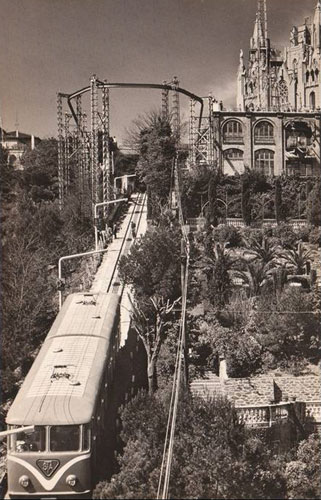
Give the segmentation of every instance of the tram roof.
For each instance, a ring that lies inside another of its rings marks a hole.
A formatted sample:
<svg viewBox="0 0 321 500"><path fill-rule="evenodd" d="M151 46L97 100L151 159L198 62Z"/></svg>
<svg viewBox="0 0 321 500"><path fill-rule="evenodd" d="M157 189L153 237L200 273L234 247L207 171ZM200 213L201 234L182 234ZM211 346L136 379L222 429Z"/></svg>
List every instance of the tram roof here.
<svg viewBox="0 0 321 500"><path fill-rule="evenodd" d="M111 352L110 341L117 316L119 304L119 297L115 294L98 294L91 296L80 294L73 294L68 297L56 318L31 368L8 413L6 420L8 424L16 425L62 425L79 424L89 422L94 412L97 397L106 361Z"/></svg>

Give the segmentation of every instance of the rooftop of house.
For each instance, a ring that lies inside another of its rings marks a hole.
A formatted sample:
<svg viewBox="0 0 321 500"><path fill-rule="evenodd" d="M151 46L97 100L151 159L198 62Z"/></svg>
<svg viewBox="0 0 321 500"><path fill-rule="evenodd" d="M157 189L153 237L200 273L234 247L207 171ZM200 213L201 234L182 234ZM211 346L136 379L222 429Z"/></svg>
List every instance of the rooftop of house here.
<svg viewBox="0 0 321 500"><path fill-rule="evenodd" d="M244 378L229 378L222 380L218 376L211 372L206 372L205 378L196 379L191 382L190 387L193 394L203 397L227 396L237 407L246 406L261 406L293 399L304 402L321 400L320 387L320 377L313 375L294 376L285 374L280 376L272 375L266 375Z"/></svg>
<svg viewBox="0 0 321 500"><path fill-rule="evenodd" d="M31 139L33 136L36 142L40 141L40 138L26 133L20 132L19 130L11 131L5 131L3 128L3 137L4 141L11 141L9 142L18 141L23 142L27 141L31 141Z"/></svg>

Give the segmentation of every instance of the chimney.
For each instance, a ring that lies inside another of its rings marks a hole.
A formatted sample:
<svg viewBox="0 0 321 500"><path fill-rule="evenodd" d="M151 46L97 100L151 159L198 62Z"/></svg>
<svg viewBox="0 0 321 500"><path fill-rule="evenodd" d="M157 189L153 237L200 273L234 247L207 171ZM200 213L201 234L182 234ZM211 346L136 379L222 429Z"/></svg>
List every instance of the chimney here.
<svg viewBox="0 0 321 500"><path fill-rule="evenodd" d="M223 382L227 380L228 379L227 370L227 364L224 355L220 355L219 358L219 376L220 382Z"/></svg>
<svg viewBox="0 0 321 500"><path fill-rule="evenodd" d="M35 147L35 139L34 135L31 135L31 149L32 151Z"/></svg>

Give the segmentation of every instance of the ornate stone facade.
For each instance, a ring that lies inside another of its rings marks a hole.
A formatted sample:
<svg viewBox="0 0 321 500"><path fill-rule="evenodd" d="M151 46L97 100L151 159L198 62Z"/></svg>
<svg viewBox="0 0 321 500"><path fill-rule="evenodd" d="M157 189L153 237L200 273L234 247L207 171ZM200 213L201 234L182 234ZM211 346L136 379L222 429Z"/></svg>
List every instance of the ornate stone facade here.
<svg viewBox="0 0 321 500"><path fill-rule="evenodd" d="M249 61L245 64L242 50L240 56L240 63L237 78L237 111L213 108L211 114L216 160L219 167L225 174L232 175L242 173L246 168L259 170L267 176L282 175L320 176L321 143L320 139L321 119L321 85L320 81L321 57L321 0L318 0L313 16L301 25L292 29L289 44L283 52L272 47L267 35L266 6L265 0L259 0L253 35L250 40Z"/></svg>
<svg viewBox="0 0 321 500"><path fill-rule="evenodd" d="M240 111L313 112L321 108L321 86L320 82L321 58L321 1L318 0L314 13L310 18L305 19L304 24L292 28L289 41L289 46L285 47L283 51L273 48L267 35L267 25L264 10L260 11L260 3L254 26L254 31L250 43L248 64L245 65L242 49L240 55L240 61L237 78L237 106Z"/></svg>

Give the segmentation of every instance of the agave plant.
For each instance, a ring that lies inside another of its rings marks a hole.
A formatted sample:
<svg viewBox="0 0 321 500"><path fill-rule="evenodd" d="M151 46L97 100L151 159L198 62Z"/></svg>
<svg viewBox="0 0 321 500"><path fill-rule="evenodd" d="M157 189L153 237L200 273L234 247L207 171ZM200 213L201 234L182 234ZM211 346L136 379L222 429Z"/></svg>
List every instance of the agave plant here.
<svg viewBox="0 0 321 500"><path fill-rule="evenodd" d="M250 297L256 297L260 295L262 291L266 284L272 280L272 271L267 264L260 260L254 260L250 262L245 262L245 270L235 270L233 273L235 276L241 278L244 284L248 287Z"/></svg>
<svg viewBox="0 0 321 500"><path fill-rule="evenodd" d="M217 262L224 262L226 269L231 269L233 262L230 250L227 249L228 244L227 242L223 243L215 242L211 248L210 254L204 255L200 258L198 263L196 267L201 268L205 273L211 271L215 267Z"/></svg>
<svg viewBox="0 0 321 500"><path fill-rule="evenodd" d="M279 252L279 257L285 260L286 265L294 274L298 275L302 275L306 274L306 269L307 263L311 260L312 256L312 252L309 250L305 250L303 244L300 242L297 247L297 249L291 249L284 252Z"/></svg>
<svg viewBox="0 0 321 500"><path fill-rule="evenodd" d="M252 261L256 260L260 260L263 264L269 267L273 265L278 254L278 249L277 245L273 244L269 238L263 237L261 244L258 240L254 239L251 240L245 239L244 240L246 246L246 250L244 252L244 257L248 256L253 258Z"/></svg>

